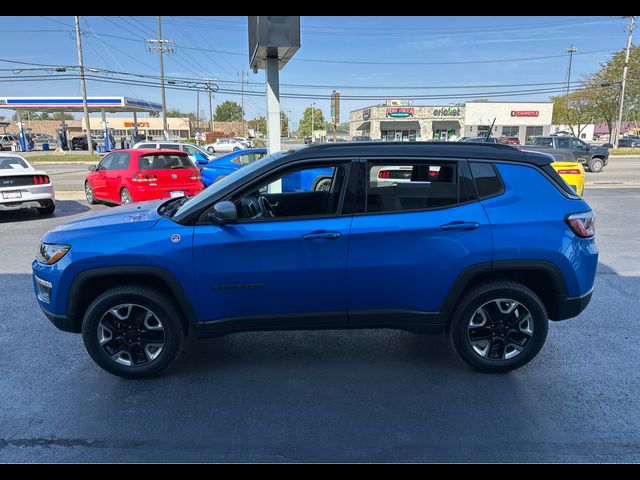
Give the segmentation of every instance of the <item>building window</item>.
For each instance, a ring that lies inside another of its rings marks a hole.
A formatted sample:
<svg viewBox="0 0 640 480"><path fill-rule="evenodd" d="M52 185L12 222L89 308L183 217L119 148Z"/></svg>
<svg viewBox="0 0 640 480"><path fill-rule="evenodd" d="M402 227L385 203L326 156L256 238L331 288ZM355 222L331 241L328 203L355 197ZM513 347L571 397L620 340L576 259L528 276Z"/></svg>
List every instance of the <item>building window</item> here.
<svg viewBox="0 0 640 480"><path fill-rule="evenodd" d="M163 130L159 129L150 129L147 134L149 135L158 136L162 136L163 134Z"/></svg>
<svg viewBox="0 0 640 480"><path fill-rule="evenodd" d="M527 126L526 129L526 138L528 139L532 137L536 137L544 135L543 134L543 127L541 126Z"/></svg>
<svg viewBox="0 0 640 480"><path fill-rule="evenodd" d="M519 135L519 127L517 126L503 126L502 129L502 135L508 137L518 137Z"/></svg>

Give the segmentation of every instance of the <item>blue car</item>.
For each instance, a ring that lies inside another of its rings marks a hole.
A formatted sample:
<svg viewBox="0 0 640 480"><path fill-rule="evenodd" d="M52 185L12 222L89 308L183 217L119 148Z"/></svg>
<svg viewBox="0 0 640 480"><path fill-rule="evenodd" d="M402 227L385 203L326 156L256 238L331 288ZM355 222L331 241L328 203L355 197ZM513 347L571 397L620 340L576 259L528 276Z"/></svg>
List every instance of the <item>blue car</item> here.
<svg viewBox="0 0 640 480"><path fill-rule="evenodd" d="M468 365L483 372L504 372L523 366L537 355L546 340L549 320L559 321L577 316L591 301L598 259L592 210L552 169L553 156L498 144L451 142L322 144L270 155L223 178L196 196L132 204L75 219L44 234L32 264L34 293L44 314L58 329L81 334L90 357L107 372L127 378L142 378L160 374L175 361L189 332L198 337L218 336L244 331L344 328L394 328L422 334L446 331L456 352ZM303 179L318 168L331 173L329 187L318 191L304 179L305 188L287 192L281 187L291 174ZM399 181L376 181L380 171L391 166L407 174Z"/></svg>
<svg viewBox="0 0 640 480"><path fill-rule="evenodd" d="M267 149L261 148L236 151L217 158L204 165L200 164L203 184L206 188L230 174L263 158L267 155ZM282 192L308 191L306 190L320 191L330 188L332 169L323 168L294 172L282 179Z"/></svg>

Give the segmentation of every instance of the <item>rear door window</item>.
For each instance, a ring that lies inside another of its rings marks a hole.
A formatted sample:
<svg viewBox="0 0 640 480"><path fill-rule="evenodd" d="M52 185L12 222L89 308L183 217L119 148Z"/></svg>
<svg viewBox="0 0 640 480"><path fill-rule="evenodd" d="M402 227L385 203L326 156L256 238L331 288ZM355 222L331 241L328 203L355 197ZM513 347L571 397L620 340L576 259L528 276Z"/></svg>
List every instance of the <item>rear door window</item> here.
<svg viewBox="0 0 640 480"><path fill-rule="evenodd" d="M482 199L487 198L501 194L504 190L504 186L493 164L486 162L470 162L470 166L477 190L479 198Z"/></svg>
<svg viewBox="0 0 640 480"><path fill-rule="evenodd" d="M398 163L379 161L369 163L369 179L366 200L366 213L381 212L421 210L457 205L460 201L460 188L458 166L458 162L424 161Z"/></svg>
<svg viewBox="0 0 640 480"><path fill-rule="evenodd" d="M162 154L158 155L152 154L144 155L139 158L138 167L141 170L164 170L181 169L194 168L194 166L187 155L168 154Z"/></svg>

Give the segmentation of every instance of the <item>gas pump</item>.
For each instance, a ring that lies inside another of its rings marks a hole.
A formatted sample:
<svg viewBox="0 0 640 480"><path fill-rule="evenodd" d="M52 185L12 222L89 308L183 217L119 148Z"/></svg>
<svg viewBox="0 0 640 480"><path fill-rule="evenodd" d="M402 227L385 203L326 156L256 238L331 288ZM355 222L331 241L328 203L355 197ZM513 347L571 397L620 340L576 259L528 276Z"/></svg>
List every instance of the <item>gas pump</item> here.
<svg viewBox="0 0 640 480"><path fill-rule="evenodd" d="M56 139L57 147L62 150L68 150L67 132L67 128L58 128L60 129L56 129L56 135L57 135Z"/></svg>
<svg viewBox="0 0 640 480"><path fill-rule="evenodd" d="M142 132L138 130L136 133L136 129L128 129L127 131L128 141L130 142L130 146L132 147L137 143L145 140L146 139L146 135Z"/></svg>
<svg viewBox="0 0 640 480"><path fill-rule="evenodd" d="M25 142L28 149L29 150L34 150L35 146L35 145L30 129L24 133L25 137Z"/></svg>

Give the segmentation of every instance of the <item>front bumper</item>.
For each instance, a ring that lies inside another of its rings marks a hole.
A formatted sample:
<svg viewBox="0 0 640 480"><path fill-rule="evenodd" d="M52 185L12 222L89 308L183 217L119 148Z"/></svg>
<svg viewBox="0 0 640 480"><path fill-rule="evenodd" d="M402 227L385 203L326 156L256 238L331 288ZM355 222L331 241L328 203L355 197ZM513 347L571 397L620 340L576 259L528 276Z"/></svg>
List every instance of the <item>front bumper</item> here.
<svg viewBox="0 0 640 480"><path fill-rule="evenodd" d="M81 326L79 322L65 314L55 314L51 312L44 308L42 304L38 302L41 309L45 315L51 322L54 326L60 330L67 332L74 333L81 333Z"/></svg>

